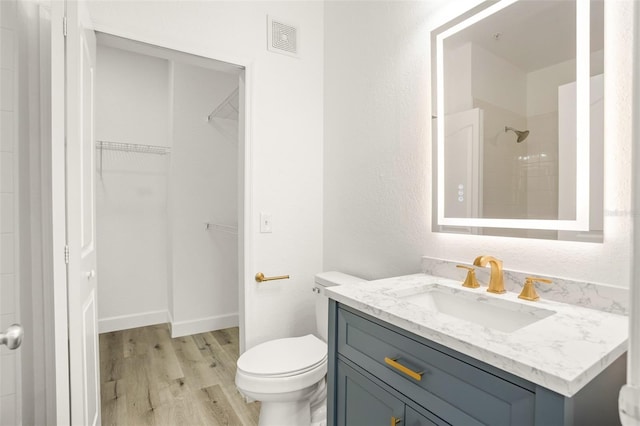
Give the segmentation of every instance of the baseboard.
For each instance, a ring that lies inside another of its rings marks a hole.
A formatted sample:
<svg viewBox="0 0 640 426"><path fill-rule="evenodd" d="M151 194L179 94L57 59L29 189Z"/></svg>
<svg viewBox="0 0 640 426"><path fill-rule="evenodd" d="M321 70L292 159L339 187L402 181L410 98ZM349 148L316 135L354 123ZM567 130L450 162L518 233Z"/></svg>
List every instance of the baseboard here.
<svg viewBox="0 0 640 426"><path fill-rule="evenodd" d="M167 311L162 310L158 311L152 311L141 313L99 319L98 322L99 333L103 333L140 327L164 323L169 322L169 315Z"/></svg>
<svg viewBox="0 0 640 426"><path fill-rule="evenodd" d="M171 324L171 337L173 338L200 333L232 327L238 326L239 322L239 318L237 313L232 314L209 317L186 321L173 321Z"/></svg>

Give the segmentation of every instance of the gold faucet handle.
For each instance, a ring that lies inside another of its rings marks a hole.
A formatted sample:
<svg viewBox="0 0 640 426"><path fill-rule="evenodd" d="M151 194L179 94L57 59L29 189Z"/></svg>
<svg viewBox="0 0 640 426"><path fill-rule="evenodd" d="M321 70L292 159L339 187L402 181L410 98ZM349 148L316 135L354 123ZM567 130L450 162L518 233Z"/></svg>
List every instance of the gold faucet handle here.
<svg viewBox="0 0 640 426"><path fill-rule="evenodd" d="M458 268L462 268L468 270L465 281L464 281L462 285L463 287L472 288L476 288L480 287L480 286L476 278L475 272L475 268L470 267L463 265L457 265Z"/></svg>
<svg viewBox="0 0 640 426"><path fill-rule="evenodd" d="M536 291L534 283L539 282L549 284L553 283L550 279L535 277L526 277L523 289L518 297L522 299L531 301L535 301L539 300L539 296Z"/></svg>

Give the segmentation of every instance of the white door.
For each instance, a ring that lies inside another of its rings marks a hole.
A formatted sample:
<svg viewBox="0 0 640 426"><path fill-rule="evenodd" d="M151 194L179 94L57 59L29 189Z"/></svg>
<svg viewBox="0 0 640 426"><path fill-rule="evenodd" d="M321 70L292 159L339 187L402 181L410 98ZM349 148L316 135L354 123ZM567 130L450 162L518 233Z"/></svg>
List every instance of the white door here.
<svg viewBox="0 0 640 426"><path fill-rule="evenodd" d="M97 325L97 307L94 194L94 166L95 162L93 105L96 44L95 35L91 27L85 3L81 1L66 1L67 28L66 51L66 199L67 244L69 251L67 275L71 421L72 425L100 425L100 418L98 342Z"/></svg>
<svg viewBox="0 0 640 426"><path fill-rule="evenodd" d="M478 108L450 114L445 117L445 174L444 181L445 217L458 218L475 218L482 217L482 182L482 111ZM464 228L469 232L475 233L477 230L469 228Z"/></svg>

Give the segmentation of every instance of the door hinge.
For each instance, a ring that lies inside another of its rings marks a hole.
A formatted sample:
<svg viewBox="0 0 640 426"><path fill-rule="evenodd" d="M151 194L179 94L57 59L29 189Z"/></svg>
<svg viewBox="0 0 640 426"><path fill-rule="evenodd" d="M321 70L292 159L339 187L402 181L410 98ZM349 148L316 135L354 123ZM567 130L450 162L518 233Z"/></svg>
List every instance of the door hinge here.
<svg viewBox="0 0 640 426"><path fill-rule="evenodd" d="M69 264L69 260L70 256L69 246L67 245L66 244L64 248L65 264Z"/></svg>
<svg viewBox="0 0 640 426"><path fill-rule="evenodd" d="M65 15L63 18L63 34L65 38L67 35L67 18Z"/></svg>

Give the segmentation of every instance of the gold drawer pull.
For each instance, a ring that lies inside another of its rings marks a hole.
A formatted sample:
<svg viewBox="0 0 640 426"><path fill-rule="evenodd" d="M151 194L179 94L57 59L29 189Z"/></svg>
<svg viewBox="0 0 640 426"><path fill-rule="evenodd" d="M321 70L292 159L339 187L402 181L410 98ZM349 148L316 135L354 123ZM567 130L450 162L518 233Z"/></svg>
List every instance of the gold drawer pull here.
<svg viewBox="0 0 640 426"><path fill-rule="evenodd" d="M392 415L390 425L393 426L395 426L401 422L402 420L401 418L397 418L393 416Z"/></svg>
<svg viewBox="0 0 640 426"><path fill-rule="evenodd" d="M420 381L424 372L416 372L401 364L397 362L397 358L393 358L385 357L384 359L385 363L407 375L418 381Z"/></svg>

